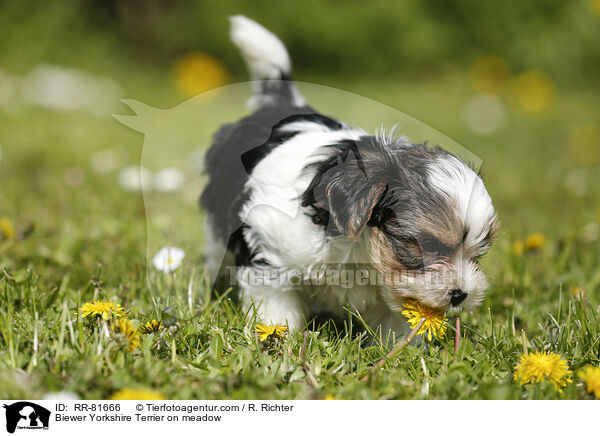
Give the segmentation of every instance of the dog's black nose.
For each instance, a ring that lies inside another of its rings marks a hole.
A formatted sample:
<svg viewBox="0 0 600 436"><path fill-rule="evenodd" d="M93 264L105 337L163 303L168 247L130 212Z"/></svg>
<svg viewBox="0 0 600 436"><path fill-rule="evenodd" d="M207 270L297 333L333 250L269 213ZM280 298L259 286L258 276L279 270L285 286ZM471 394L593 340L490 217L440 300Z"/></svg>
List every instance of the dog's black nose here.
<svg viewBox="0 0 600 436"><path fill-rule="evenodd" d="M453 289L452 294L450 302L452 306L456 307L460 305L467 297L468 294L464 292L460 289Z"/></svg>

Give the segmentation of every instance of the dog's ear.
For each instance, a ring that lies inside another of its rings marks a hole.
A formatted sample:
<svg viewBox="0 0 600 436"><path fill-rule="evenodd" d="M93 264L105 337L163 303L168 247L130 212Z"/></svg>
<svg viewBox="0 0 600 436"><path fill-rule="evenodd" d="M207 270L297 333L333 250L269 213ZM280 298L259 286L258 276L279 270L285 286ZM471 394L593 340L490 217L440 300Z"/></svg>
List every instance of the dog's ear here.
<svg viewBox="0 0 600 436"><path fill-rule="evenodd" d="M351 240L357 240L370 221L377 204L384 194L387 187L387 181L382 172L380 165L374 165L367 159L361 159L359 150L355 143L351 143L350 147L320 166L308 189L303 195L303 206L314 208L313 222L326 225L331 233L344 235Z"/></svg>
<svg viewBox="0 0 600 436"><path fill-rule="evenodd" d="M358 239L370 220L376 206L386 189L387 185L386 181L380 178L356 177L345 177L343 176L331 182L327 187L327 199L330 216L339 232L344 235L349 239L354 241Z"/></svg>

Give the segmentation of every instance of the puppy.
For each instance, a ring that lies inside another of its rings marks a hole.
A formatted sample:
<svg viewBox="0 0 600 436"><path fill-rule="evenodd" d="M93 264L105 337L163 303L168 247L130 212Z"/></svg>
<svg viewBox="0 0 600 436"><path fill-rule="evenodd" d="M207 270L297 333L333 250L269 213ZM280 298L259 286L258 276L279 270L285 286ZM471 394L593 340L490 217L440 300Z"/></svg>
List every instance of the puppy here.
<svg viewBox="0 0 600 436"><path fill-rule="evenodd" d="M222 259L217 255L226 249L234 257L235 271L228 279L240 286L243 306L247 310L254 309L264 323L287 324L291 330L303 328L313 312L325 312L342 315L346 305L359 312L374 329L381 328L384 334L391 330L397 337L408 332L408 326L401 313L405 299L414 299L428 306L445 310L473 309L483 299L487 281L478 264L478 258L486 253L493 241L497 223L494 207L480 176L458 158L440 148L411 143L405 138L371 134L319 113L307 105L292 81L290 61L285 47L275 35L246 17L234 15L231 20L231 39L241 52L251 75L253 94L249 102L255 109L253 114L219 129L207 154L206 168L209 180L200 200L206 214L206 252L208 269L216 270Z"/></svg>

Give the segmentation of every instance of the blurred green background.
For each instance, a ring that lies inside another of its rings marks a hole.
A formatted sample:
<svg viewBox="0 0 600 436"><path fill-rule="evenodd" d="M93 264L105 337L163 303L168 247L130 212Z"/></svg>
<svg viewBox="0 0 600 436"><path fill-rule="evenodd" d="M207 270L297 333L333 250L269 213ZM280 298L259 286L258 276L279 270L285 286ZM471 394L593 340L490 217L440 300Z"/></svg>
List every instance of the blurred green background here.
<svg viewBox="0 0 600 436"><path fill-rule="evenodd" d="M331 1L277 2L232 0L224 2L149 0L67 0L46 2L43 9L34 1L6 1L2 3L1 25L3 36L0 46L4 67L20 69L30 67L39 62L51 62L109 72L120 65L123 70L130 62L141 68L169 69L178 56L187 52L201 50L219 58L235 78L245 77L242 65L227 38L227 15L242 13L259 21L282 38L293 55L296 70L305 77L350 77L361 78L380 75L403 79L435 76L446 70L463 70L478 56L492 53L502 58L516 71L534 68L542 69L565 85L576 81L593 82L600 73L600 30L598 24L598 2L594 0L564 2L549 0L479 2L475 0L460 0L449 3L442 0L373 1L368 3L353 0L341 2Z"/></svg>

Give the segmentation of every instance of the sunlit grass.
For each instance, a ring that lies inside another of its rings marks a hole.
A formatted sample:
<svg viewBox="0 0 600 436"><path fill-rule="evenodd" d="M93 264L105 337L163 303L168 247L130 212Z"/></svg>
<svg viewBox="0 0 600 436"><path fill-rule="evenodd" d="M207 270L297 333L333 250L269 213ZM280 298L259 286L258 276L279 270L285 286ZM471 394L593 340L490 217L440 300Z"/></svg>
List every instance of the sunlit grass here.
<svg viewBox="0 0 600 436"><path fill-rule="evenodd" d="M203 273L203 258L199 246L186 243L188 233L200 231L201 217L192 201L186 210L169 209L169 214L186 216L177 236L163 231L164 243L178 242L187 255L179 269L167 275L155 270L146 276L146 212L141 194L122 190L116 171L98 175L91 170L90 157L94 152L118 145L124 148L123 166L138 164L143 137L108 119L95 119L75 113L64 115L34 109L18 118L1 115L3 160L0 166L0 215L12 223L14 236L0 239L0 398L40 398L49 392L71 391L83 398L108 398L125 389L148 390L166 398L439 398L591 398L578 374L581 368L600 364L600 325L597 305L600 301L599 242L581 237L581 227L597 221L600 179L596 168L569 161L569 119L576 125L594 122L586 96L573 95L558 103L565 111L533 119L520 119L517 111L511 113L510 128L483 140L467 130L456 115L471 91L462 78L451 76L418 85L366 81L341 86L396 106L443 131L483 159L485 181L496 204L503 224L501 237L482 262L492 284L484 304L474 313L461 315L464 338L456 353L454 349L454 318L449 318L447 334L422 347L407 347L365 384L358 380L386 355L392 345L377 335L355 333L362 323L359 315L349 312L342 325L326 324L304 335L291 332L266 346L256 336L256 319L243 312L235 300L235 292L220 288L212 297ZM135 329L155 320L163 327L139 337L139 347L126 347L113 330L104 336L100 325L76 314L85 302L98 300L122 303ZM520 386L513 381L514 367L525 352L554 352L566 360L574 380L560 393L548 383ZM581 170L587 187L582 196L572 196L563 188L566 175L574 169ZM515 254L512 244L540 232L545 242ZM64 170L79 167L86 177L79 187L70 187L65 181ZM305 358L320 388L309 386L301 356L305 342ZM354 119L361 119L358 107Z"/></svg>

